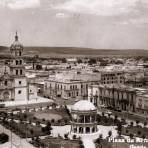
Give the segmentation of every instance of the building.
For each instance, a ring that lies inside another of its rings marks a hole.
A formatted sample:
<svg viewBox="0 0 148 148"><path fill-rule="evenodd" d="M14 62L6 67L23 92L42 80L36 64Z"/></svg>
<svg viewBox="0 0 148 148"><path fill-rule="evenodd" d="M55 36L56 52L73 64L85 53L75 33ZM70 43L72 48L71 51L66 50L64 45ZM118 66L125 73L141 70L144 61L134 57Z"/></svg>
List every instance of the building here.
<svg viewBox="0 0 148 148"><path fill-rule="evenodd" d="M148 113L148 95L144 94L146 95L142 94L138 94L136 100L136 112L142 114L146 115L147 117Z"/></svg>
<svg viewBox="0 0 148 148"><path fill-rule="evenodd" d="M132 88L128 87L124 85L110 84L111 85L107 84L109 85L103 85L93 86L93 85L89 87L89 92L88 96L89 101L93 103L95 102L95 106L97 104L98 107L102 105L104 105L104 106L120 110L129 111L135 111L136 95L136 90Z"/></svg>
<svg viewBox="0 0 148 148"><path fill-rule="evenodd" d="M97 126L96 118L97 114L97 110L95 106L93 104L86 100L82 100L74 104L71 110L72 119L71 124L71 132L75 134L87 134L94 133L98 131Z"/></svg>
<svg viewBox="0 0 148 148"><path fill-rule="evenodd" d="M101 74L101 84L124 84L124 72L120 71L111 70L111 71L104 70L100 72Z"/></svg>
<svg viewBox="0 0 148 148"><path fill-rule="evenodd" d="M10 47L11 59L9 66L9 73L5 70L4 74L0 77L0 100L3 101L11 101L13 100L18 101L27 100L28 98L28 92L27 79L25 75L25 70L23 58L23 45L19 42L17 32L15 36L15 40L13 43Z"/></svg>
<svg viewBox="0 0 148 148"><path fill-rule="evenodd" d="M90 74L86 75L87 74L82 75L84 74L74 73L70 74L68 71L67 73L57 74L52 77L49 77L46 81L45 79L44 95L47 97L55 98L58 97L65 99L69 99L72 98L77 99L81 99L88 96L88 87L90 84L94 84L99 82L100 79L95 75L96 76Z"/></svg>
<svg viewBox="0 0 148 148"><path fill-rule="evenodd" d="M6 70L6 68L4 72L1 76L0 79L0 101L13 101L15 98L15 93L13 85L13 77L9 74L8 73Z"/></svg>
<svg viewBox="0 0 148 148"><path fill-rule="evenodd" d="M132 87L135 87L138 88L136 87L140 88L147 87L148 85L147 86L148 82L148 78L143 71L142 73L139 72L135 72L137 73L133 73L129 74L129 73L125 75L125 84Z"/></svg>
<svg viewBox="0 0 148 148"><path fill-rule="evenodd" d="M136 112L140 114L146 115L147 117L148 113L148 90L143 88L135 88L137 93L136 98Z"/></svg>
<svg viewBox="0 0 148 148"><path fill-rule="evenodd" d="M97 107L101 105L101 103L98 97L100 96L98 96L99 94L99 85L90 85L88 88L88 100L92 103Z"/></svg>

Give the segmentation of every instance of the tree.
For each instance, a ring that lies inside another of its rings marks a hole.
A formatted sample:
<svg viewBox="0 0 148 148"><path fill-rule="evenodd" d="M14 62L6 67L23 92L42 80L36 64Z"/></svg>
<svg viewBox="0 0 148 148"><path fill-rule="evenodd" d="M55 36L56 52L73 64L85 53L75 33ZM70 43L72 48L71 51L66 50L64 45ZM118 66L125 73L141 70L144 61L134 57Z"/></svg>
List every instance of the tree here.
<svg viewBox="0 0 148 148"><path fill-rule="evenodd" d="M73 139L75 140L76 139L76 135L73 135Z"/></svg>
<svg viewBox="0 0 148 148"><path fill-rule="evenodd" d="M131 132L129 136L131 140L132 138L133 140L134 136Z"/></svg>
<svg viewBox="0 0 148 148"><path fill-rule="evenodd" d="M51 119L51 123L54 123L56 121L53 119Z"/></svg>
<svg viewBox="0 0 148 148"><path fill-rule="evenodd" d="M33 135L34 133L34 131L32 127L30 130L30 134Z"/></svg>
<svg viewBox="0 0 148 148"><path fill-rule="evenodd" d="M142 138L145 139L147 137L144 135L142 135Z"/></svg>
<svg viewBox="0 0 148 148"><path fill-rule="evenodd" d="M101 139L103 139L103 135L101 133L99 136L99 139L103 140Z"/></svg>
<svg viewBox="0 0 148 148"><path fill-rule="evenodd" d="M134 124L131 120L130 125L132 128Z"/></svg>
<svg viewBox="0 0 148 148"><path fill-rule="evenodd" d="M120 121L117 125L117 129L119 133L120 132L122 131L122 123Z"/></svg>
<svg viewBox="0 0 148 148"><path fill-rule="evenodd" d="M66 58L62 58L61 61L62 59L62 63L66 63L67 62Z"/></svg>
<svg viewBox="0 0 148 148"><path fill-rule="evenodd" d="M137 127L139 124L139 120L137 120L136 123Z"/></svg>
<svg viewBox="0 0 148 148"><path fill-rule="evenodd" d="M46 126L41 128L42 132L47 134L50 135L51 134L52 126L51 128L51 123L49 121Z"/></svg>
<svg viewBox="0 0 148 148"><path fill-rule="evenodd" d="M104 112L102 112L102 116L104 116Z"/></svg>
<svg viewBox="0 0 148 148"><path fill-rule="evenodd" d="M141 131L139 131L136 133L140 136L141 135Z"/></svg>
<svg viewBox="0 0 148 148"><path fill-rule="evenodd" d="M147 125L147 122L144 122L144 127L148 126Z"/></svg>
<svg viewBox="0 0 148 148"><path fill-rule="evenodd" d="M42 122L45 122L45 118L44 119L43 117Z"/></svg>
<svg viewBox="0 0 148 148"><path fill-rule="evenodd" d="M79 64L83 62L82 61L81 59L77 59L79 60L77 61Z"/></svg>
<svg viewBox="0 0 148 148"><path fill-rule="evenodd" d="M0 136L0 143L3 143L8 142L9 138L9 136L7 134L3 133L1 133Z"/></svg>
<svg viewBox="0 0 148 148"><path fill-rule="evenodd" d="M112 131L109 131L108 134L109 137L113 136L112 135Z"/></svg>
<svg viewBox="0 0 148 148"><path fill-rule="evenodd" d="M40 64L36 65L36 70L41 70L42 69L42 65L38 65Z"/></svg>
<svg viewBox="0 0 148 148"><path fill-rule="evenodd" d="M68 139L68 134L64 134L64 138L67 139Z"/></svg>
<svg viewBox="0 0 148 148"><path fill-rule="evenodd" d="M94 58L90 58L88 62L90 66L91 65L98 63L96 62L98 61Z"/></svg>

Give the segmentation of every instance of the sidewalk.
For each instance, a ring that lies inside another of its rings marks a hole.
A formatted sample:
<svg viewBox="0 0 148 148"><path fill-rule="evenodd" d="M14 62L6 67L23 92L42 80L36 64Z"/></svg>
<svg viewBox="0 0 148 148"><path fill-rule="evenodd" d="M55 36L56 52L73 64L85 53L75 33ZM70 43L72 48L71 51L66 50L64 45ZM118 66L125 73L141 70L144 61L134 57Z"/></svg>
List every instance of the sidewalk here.
<svg viewBox="0 0 148 148"><path fill-rule="evenodd" d="M16 135L17 134L12 133L12 140L13 144L11 146L11 134L10 130L9 130L5 128L4 129L4 134L5 132L8 136L9 134L9 142L2 144L0 144L0 148L19 148L17 147L22 148L36 148L25 140L27 139L23 139ZM4 126L0 125L0 133L3 132L3 127Z"/></svg>

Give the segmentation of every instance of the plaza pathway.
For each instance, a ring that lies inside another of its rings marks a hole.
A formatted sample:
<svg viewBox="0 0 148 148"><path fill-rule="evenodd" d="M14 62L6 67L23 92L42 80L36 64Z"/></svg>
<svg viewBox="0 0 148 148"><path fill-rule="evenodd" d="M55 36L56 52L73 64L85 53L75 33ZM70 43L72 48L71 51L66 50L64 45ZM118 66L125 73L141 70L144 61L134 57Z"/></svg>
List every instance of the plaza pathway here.
<svg viewBox="0 0 148 148"><path fill-rule="evenodd" d="M9 134L9 142L5 143L6 144L2 144L1 143L0 148L35 148L35 147L31 145L31 144L26 141L26 139L23 139L18 136L17 135L13 133L11 134L10 130L3 128L2 124L1 126L0 124L0 132L1 134L4 130L4 134L5 132L8 136ZM12 145L11 142L11 135L12 137Z"/></svg>

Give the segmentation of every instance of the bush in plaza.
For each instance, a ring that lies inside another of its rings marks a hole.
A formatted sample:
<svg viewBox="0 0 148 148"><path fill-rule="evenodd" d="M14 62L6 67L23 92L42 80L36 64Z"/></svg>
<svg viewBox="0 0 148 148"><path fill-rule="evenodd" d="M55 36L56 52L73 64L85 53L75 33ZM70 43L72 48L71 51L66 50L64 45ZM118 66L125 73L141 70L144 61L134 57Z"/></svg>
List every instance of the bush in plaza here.
<svg viewBox="0 0 148 148"><path fill-rule="evenodd" d="M144 122L144 126L146 127L147 126L147 122Z"/></svg>
<svg viewBox="0 0 148 148"><path fill-rule="evenodd" d="M130 136L130 132L131 133L135 136L138 137L143 138L143 134L145 138L148 138L148 128L139 126L129 126L127 127L123 127L122 134L125 135Z"/></svg>
<svg viewBox="0 0 148 148"><path fill-rule="evenodd" d="M9 138L9 136L7 134L3 133L1 133L0 136L0 143L3 143L8 142Z"/></svg>
<svg viewBox="0 0 148 148"><path fill-rule="evenodd" d="M76 135L73 135L73 139L75 140L76 139Z"/></svg>

